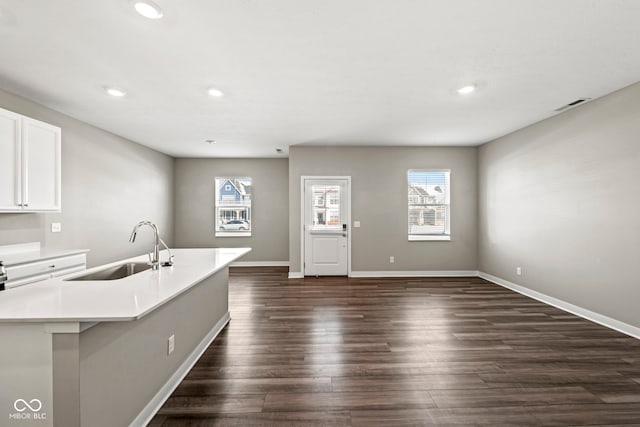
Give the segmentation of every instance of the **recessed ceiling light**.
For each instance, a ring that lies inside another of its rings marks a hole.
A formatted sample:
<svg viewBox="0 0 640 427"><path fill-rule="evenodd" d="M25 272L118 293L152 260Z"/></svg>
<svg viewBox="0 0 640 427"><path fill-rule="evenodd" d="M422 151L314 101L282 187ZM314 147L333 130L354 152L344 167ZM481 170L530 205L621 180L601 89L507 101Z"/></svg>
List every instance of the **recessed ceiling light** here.
<svg viewBox="0 0 640 427"><path fill-rule="evenodd" d="M216 88L212 88L214 87L208 89L208 93L210 96L217 97L221 97L224 95L222 91Z"/></svg>
<svg viewBox="0 0 640 427"><path fill-rule="evenodd" d="M460 94L469 94L475 91L476 90L476 86L474 85L467 85L457 89L457 92Z"/></svg>
<svg viewBox="0 0 640 427"><path fill-rule="evenodd" d="M212 139L208 139L204 141L210 144L215 144L216 142L216 140Z"/></svg>
<svg viewBox="0 0 640 427"><path fill-rule="evenodd" d="M141 15L149 19L159 19L163 17L163 13L161 8L156 4L149 0L140 1L142 0L138 0L134 2L134 7L137 12Z"/></svg>
<svg viewBox="0 0 640 427"><path fill-rule="evenodd" d="M110 95L110 96L119 97L123 97L126 95L126 91L120 88L114 87L106 87L104 88L106 92L106 93Z"/></svg>

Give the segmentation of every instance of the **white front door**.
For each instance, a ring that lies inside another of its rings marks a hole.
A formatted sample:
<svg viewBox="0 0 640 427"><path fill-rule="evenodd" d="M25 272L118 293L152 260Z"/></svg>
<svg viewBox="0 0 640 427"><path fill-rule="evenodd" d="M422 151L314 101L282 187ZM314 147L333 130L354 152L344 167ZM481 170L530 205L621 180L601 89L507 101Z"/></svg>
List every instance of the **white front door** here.
<svg viewBox="0 0 640 427"><path fill-rule="evenodd" d="M329 275L346 276L348 272L349 242L349 211L350 191L348 178L304 178L304 275L312 276Z"/></svg>

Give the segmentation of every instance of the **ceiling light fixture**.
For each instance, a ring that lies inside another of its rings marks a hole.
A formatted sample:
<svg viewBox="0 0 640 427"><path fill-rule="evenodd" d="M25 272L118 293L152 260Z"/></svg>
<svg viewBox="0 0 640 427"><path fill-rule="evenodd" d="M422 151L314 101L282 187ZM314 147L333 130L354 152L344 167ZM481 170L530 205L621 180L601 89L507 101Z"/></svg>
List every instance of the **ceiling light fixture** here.
<svg viewBox="0 0 640 427"><path fill-rule="evenodd" d="M208 89L208 93L210 96L217 97L221 97L224 95L222 91L216 88L212 88L214 87Z"/></svg>
<svg viewBox="0 0 640 427"><path fill-rule="evenodd" d="M472 84L473 85L467 85L462 87L458 89L457 90L458 93L464 95L469 94L475 91L476 90L476 86Z"/></svg>
<svg viewBox="0 0 640 427"><path fill-rule="evenodd" d="M215 144L216 142L217 141L212 139L208 139L204 141L210 144Z"/></svg>
<svg viewBox="0 0 640 427"><path fill-rule="evenodd" d="M141 15L149 19L159 19L163 17L163 13L161 8L153 2L149 0L145 0L143 1L139 0L134 2L134 7L137 12Z"/></svg>
<svg viewBox="0 0 640 427"><path fill-rule="evenodd" d="M116 87L105 87L104 89L108 95L115 97L123 97L126 95L126 91Z"/></svg>

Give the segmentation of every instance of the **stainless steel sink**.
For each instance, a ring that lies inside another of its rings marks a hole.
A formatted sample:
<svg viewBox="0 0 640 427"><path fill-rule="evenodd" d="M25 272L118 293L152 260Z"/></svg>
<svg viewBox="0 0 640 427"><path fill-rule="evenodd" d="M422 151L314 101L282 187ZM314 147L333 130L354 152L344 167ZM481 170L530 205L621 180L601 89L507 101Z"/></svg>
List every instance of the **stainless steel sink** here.
<svg viewBox="0 0 640 427"><path fill-rule="evenodd" d="M151 265L144 263L128 263L104 269L83 275L67 279L64 280L73 281L89 281L112 280L121 279L146 270L150 269Z"/></svg>

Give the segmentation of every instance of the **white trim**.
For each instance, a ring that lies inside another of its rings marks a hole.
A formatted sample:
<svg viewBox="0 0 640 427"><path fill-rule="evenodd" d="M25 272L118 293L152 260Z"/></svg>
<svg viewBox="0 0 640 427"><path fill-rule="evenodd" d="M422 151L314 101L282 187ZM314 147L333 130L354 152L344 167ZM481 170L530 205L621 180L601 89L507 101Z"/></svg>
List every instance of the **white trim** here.
<svg viewBox="0 0 640 427"><path fill-rule="evenodd" d="M304 278L304 274L301 272L289 272L288 277L290 279L295 279Z"/></svg>
<svg viewBox="0 0 640 427"><path fill-rule="evenodd" d="M228 311L214 326L187 358L178 368L165 384L161 388L131 423L129 427L146 426L168 398L193 367L198 360L205 351L230 320L230 315Z"/></svg>
<svg viewBox="0 0 640 427"><path fill-rule="evenodd" d="M478 276L484 279L524 295L560 309L604 326L635 338L640 339L640 328L609 317L544 294L516 284L492 275L479 271Z"/></svg>
<svg viewBox="0 0 640 427"><path fill-rule="evenodd" d="M353 230L351 218L352 201L351 192L352 185L351 176L312 176L302 175L300 183L300 197L301 201L300 222L300 267L302 271L300 277L289 274L289 278L299 278L304 277L305 249L305 228L305 180L347 180L347 195L348 199L347 220L344 222L350 226L347 234L347 244L348 248L347 259L347 275L351 277L352 269L351 263L352 257L351 255L352 251L352 230Z"/></svg>
<svg viewBox="0 0 640 427"><path fill-rule="evenodd" d="M465 270L439 271L433 270L435 271L352 271L349 277L358 278L371 278L394 277L474 277L478 276L478 271L472 270Z"/></svg>
<svg viewBox="0 0 640 427"><path fill-rule="evenodd" d="M300 254L299 267L301 271L299 276L295 272L296 276L292 276L291 271L289 274L289 278L304 278L305 256L305 180L308 177L303 175L300 181L300 247Z"/></svg>
<svg viewBox="0 0 640 427"><path fill-rule="evenodd" d="M451 241L451 236L449 235L410 235L412 234L408 235L408 241Z"/></svg>
<svg viewBox="0 0 640 427"><path fill-rule="evenodd" d="M229 265L232 267L289 267L289 261L236 261Z"/></svg>
<svg viewBox="0 0 640 427"><path fill-rule="evenodd" d="M215 233L215 237L227 238L228 237L251 237L251 230L246 231L216 230Z"/></svg>

